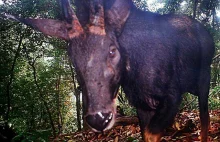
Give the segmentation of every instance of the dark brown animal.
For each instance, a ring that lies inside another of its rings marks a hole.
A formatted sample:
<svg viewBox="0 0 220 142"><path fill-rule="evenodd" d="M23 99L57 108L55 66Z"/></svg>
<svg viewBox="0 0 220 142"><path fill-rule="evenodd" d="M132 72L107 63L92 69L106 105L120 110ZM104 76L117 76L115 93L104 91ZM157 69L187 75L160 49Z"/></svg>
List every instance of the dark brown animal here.
<svg viewBox="0 0 220 142"><path fill-rule="evenodd" d="M85 99L87 111L85 117L86 121L93 130L98 131L103 131L112 127L114 123L116 112L115 101L117 92L120 85L122 86L131 104L136 107L144 140L147 142L159 142L163 132L172 122L177 112L182 96L186 91L198 96L201 125L201 141L206 142L209 122L208 105L208 99L210 80L210 67L214 51L214 46L212 38L202 25L193 19L186 16L174 15L162 15L140 11L132 4L131 0L96 0L90 1L89 23L83 28L80 23L67 0L62 0L62 7L65 20L63 21L44 19L25 19L13 17L13 18L30 26L48 35L66 40L69 44L67 51L76 69Z"/></svg>

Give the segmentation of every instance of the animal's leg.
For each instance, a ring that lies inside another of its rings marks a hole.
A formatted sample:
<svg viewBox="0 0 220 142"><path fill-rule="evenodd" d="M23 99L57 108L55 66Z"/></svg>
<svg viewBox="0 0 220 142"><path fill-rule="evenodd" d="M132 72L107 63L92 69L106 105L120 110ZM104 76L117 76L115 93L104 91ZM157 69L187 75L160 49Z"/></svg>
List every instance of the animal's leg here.
<svg viewBox="0 0 220 142"><path fill-rule="evenodd" d="M150 111L139 109L137 109L137 112L139 119L141 129L142 137L143 138L145 142L159 142L162 136L162 133L161 132L155 133L150 132L147 127L149 125L150 121L155 114L155 111Z"/></svg>
<svg viewBox="0 0 220 142"><path fill-rule="evenodd" d="M150 131L145 130L144 133L144 134L143 138L145 142L160 142L162 135L162 133L155 134L148 132Z"/></svg>
<svg viewBox="0 0 220 142"><path fill-rule="evenodd" d="M160 101L160 103L157 109L149 111L150 110L145 110L138 108L137 111L140 123L142 135L145 142L158 142L160 141L162 136L165 129L166 128L171 125L176 114L178 110L179 105L181 100L181 96L180 95L176 96L169 95L162 101Z"/></svg>
<svg viewBox="0 0 220 142"><path fill-rule="evenodd" d="M199 95L198 93L199 105L200 116L201 132L201 142L207 142L208 136L209 120L208 103L208 99L210 84L210 70L202 70L200 74L199 82L198 87L199 91L198 89Z"/></svg>

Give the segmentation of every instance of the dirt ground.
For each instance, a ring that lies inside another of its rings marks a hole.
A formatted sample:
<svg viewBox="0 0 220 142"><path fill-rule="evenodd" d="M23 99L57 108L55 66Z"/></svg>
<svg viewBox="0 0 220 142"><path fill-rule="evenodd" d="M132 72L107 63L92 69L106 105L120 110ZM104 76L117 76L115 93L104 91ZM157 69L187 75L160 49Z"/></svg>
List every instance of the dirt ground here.
<svg viewBox="0 0 220 142"><path fill-rule="evenodd" d="M128 125L119 125L114 127L110 130L106 131L102 133L96 133L92 131L88 130L89 131L83 131L69 134L65 134L61 135L51 141L58 142L62 141L71 142L143 142L141 136L140 128L138 124L130 124ZM180 113L176 116L174 124L169 128L165 131L164 135L161 140L163 142L191 142L200 141L200 125L199 120L198 111L191 111L189 112L185 111L181 113ZM215 110L210 112L210 120L209 137L209 141L212 142L220 142L220 110Z"/></svg>

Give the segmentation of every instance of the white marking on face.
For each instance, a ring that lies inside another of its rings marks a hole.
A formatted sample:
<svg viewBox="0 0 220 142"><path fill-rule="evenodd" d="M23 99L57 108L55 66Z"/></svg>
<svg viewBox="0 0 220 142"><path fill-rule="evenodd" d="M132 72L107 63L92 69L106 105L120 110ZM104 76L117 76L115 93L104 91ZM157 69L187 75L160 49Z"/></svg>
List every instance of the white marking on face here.
<svg viewBox="0 0 220 142"><path fill-rule="evenodd" d="M90 57L90 58L87 64L87 67L92 67L93 66L93 62L94 58L93 53Z"/></svg>
<svg viewBox="0 0 220 142"><path fill-rule="evenodd" d="M104 39L102 39L101 41L101 45L103 48L104 43Z"/></svg>
<svg viewBox="0 0 220 142"><path fill-rule="evenodd" d="M129 60L128 59L126 62L126 70L129 71L130 71L130 67L131 69L130 64Z"/></svg>
<svg viewBox="0 0 220 142"><path fill-rule="evenodd" d="M95 17L93 23L97 23L99 20L99 16L95 15Z"/></svg>
<svg viewBox="0 0 220 142"><path fill-rule="evenodd" d="M101 112L98 112L98 114L103 120L104 118L104 117Z"/></svg>
<svg viewBox="0 0 220 142"><path fill-rule="evenodd" d="M112 114L111 113L110 118L108 121L110 120L110 122L106 128L105 127L104 131L112 128L115 122L115 116L116 115Z"/></svg>
<svg viewBox="0 0 220 142"><path fill-rule="evenodd" d="M112 119L113 114L111 113L108 119Z"/></svg>
<svg viewBox="0 0 220 142"><path fill-rule="evenodd" d="M109 75L109 70L106 69L104 72L104 76L106 79Z"/></svg>
<svg viewBox="0 0 220 142"><path fill-rule="evenodd" d="M110 123L108 125L103 131L107 130L112 128L115 122L116 118L116 99L113 99L113 105L112 103L113 109L113 110L111 114L109 116L107 120L105 120L105 123ZM95 113L93 114L98 114L100 117L104 119L104 117L102 113L100 112ZM96 132L101 132L93 128L89 125L89 126L92 130ZM108 111L103 111L106 112L110 112Z"/></svg>

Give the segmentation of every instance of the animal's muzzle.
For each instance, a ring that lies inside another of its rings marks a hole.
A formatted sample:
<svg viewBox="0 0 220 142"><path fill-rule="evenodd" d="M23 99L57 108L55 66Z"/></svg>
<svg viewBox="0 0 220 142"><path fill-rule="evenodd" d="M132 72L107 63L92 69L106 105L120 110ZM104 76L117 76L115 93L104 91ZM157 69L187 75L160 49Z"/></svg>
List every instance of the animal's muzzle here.
<svg viewBox="0 0 220 142"><path fill-rule="evenodd" d="M112 112L106 113L98 112L98 113L91 115L87 115L85 118L89 126L98 131L103 131L109 124L112 120L113 118L113 114Z"/></svg>

